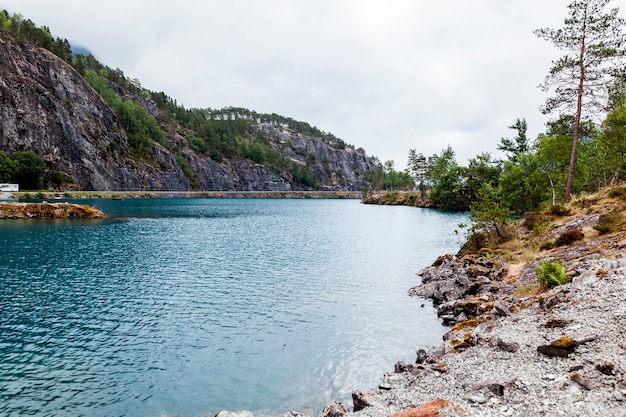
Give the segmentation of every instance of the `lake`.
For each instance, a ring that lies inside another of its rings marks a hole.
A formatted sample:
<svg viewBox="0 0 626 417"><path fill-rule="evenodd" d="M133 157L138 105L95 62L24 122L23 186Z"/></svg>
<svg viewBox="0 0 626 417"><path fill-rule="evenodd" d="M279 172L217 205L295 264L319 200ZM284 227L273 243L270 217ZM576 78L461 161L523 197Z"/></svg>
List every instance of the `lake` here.
<svg viewBox="0 0 626 417"><path fill-rule="evenodd" d="M91 416L212 416L220 410L250 410L260 417L295 410L316 417L327 402L337 399L351 406L351 392L355 389L374 389L397 361L414 362L416 349L440 344L444 330L429 302L407 296L407 290L420 282L415 273L442 254L458 250L457 224L467 222L467 215L414 208L361 205L357 200L202 199L128 199L123 201L95 200L73 201L92 205L106 212L111 219L94 221L5 221L0 223L0 415Z"/></svg>

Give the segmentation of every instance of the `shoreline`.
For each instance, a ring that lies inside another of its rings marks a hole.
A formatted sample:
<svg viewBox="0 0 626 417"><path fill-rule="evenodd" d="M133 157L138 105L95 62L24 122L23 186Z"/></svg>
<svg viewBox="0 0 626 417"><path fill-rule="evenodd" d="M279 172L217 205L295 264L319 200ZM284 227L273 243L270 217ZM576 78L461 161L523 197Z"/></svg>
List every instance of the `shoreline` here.
<svg viewBox="0 0 626 417"><path fill-rule="evenodd" d="M536 229L524 222L517 222L515 242L509 242L494 250L481 250L481 254L445 255L418 273L422 282L408 291L412 295L431 300L438 309L438 315L449 330L438 347L417 351L417 360L412 364L398 362L393 371L385 374L377 390L353 392L353 411L343 405L341 416L357 417L494 416L595 416L626 417L626 219L625 213L626 190L618 189L583 198L567 207L564 214L538 213L533 220L544 224ZM558 259L565 267L569 283L549 289L538 286L535 268L541 261ZM553 242L573 231L580 235L580 240L558 246ZM336 404L325 409L323 417L337 417Z"/></svg>
<svg viewBox="0 0 626 417"><path fill-rule="evenodd" d="M288 192L276 191L68 191L64 192L44 191L21 191L19 192L6 192L0 193L0 199L11 200L19 200L42 199L53 200L76 199L92 199L103 198L117 200L122 200L128 198L265 198L288 199L362 199L362 192L358 191L292 191Z"/></svg>
<svg viewBox="0 0 626 417"><path fill-rule="evenodd" d="M490 298L479 296L478 315L457 322L444 337L444 342L437 348L417 351L416 364L397 363L393 372L386 373L377 391L354 393L355 411L347 414L357 417L384 417L400 413L397 417L409 417L425 404L444 399L445 416L590 416L595 415L623 417L626 412L626 333L626 306L622 303L626 295L626 259L611 253L601 257L591 254L571 261L569 267L578 272L572 282L535 296L519 296L506 289L512 266L501 281L504 291ZM461 307L460 315L465 315L472 307L471 296L440 304L440 315L454 304ZM463 263L463 258L449 257L450 263ZM446 264L427 268L421 273L427 273ZM419 291L425 284L412 289Z"/></svg>

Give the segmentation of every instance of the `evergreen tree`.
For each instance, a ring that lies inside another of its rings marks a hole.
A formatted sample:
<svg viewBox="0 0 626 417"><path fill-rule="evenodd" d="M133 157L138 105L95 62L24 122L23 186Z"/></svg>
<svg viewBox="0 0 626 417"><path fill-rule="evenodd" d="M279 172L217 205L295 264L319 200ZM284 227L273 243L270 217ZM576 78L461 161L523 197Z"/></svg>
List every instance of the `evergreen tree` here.
<svg viewBox="0 0 626 417"><path fill-rule="evenodd" d="M580 134L580 126L585 116L597 110L603 110L605 106L606 89L615 74L615 66L610 65L623 62L626 39L621 30L625 23L617 14L619 9L615 8L606 13L604 9L612 0L576 0L569 4L569 18L565 19L563 28L559 29L542 28L535 31L536 35L551 42L566 54L554 63L543 85L544 92L554 88L554 96L548 99L543 110L546 114L560 109L574 113L574 127L566 190L566 202L571 199L573 180Z"/></svg>
<svg viewBox="0 0 626 417"><path fill-rule="evenodd" d="M514 124L508 128L517 130L518 134L513 139L501 138L500 143L498 146L498 150L505 152L509 161L516 162L519 157L530 150L529 140L526 135L527 129L527 123L525 119L520 119L518 118Z"/></svg>

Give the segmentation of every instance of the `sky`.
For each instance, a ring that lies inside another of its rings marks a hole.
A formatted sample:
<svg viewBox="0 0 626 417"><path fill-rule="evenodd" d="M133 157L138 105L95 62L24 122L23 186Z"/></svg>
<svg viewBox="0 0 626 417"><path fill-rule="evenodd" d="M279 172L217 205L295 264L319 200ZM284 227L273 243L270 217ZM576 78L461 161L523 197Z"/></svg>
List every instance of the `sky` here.
<svg viewBox="0 0 626 417"><path fill-rule="evenodd" d="M550 118L538 110L549 96L538 87L548 73L551 63L561 55L551 44L533 35L533 30L543 27L560 28L567 15L569 0L220 0L149 0L0 0L0 8L23 15L40 26L47 25L54 36L68 39L71 44L86 47L106 66L121 69L129 78L137 78L146 89L162 91L187 108L243 107L262 113L276 113L311 124L384 161L394 160L396 170L404 170L410 148L429 156L451 145L460 164L485 151L500 159L504 157L496 148L502 137L514 137L517 132L508 128L519 117L528 121L528 134L532 139L545 130L545 124Z"/></svg>

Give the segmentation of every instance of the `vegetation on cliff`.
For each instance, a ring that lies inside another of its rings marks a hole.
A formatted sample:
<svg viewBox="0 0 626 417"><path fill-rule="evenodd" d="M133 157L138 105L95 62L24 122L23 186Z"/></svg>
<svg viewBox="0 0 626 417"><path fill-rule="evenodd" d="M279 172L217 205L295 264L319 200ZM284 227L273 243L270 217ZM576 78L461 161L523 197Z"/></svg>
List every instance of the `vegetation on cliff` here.
<svg viewBox="0 0 626 417"><path fill-rule="evenodd" d="M99 140L106 135L106 154L98 157L113 159L125 174L134 172L138 166L143 172L136 173L137 178L117 182L137 182L131 188L219 190L237 189L266 191L362 189L368 171L374 168L376 160L331 134L303 122L276 114L261 114L244 108L206 109L186 109L164 93L151 91L142 87L139 80L128 77L119 69L113 69L101 63L91 54L74 53L68 40L53 37L46 26L39 27L19 14L10 15L4 10L0 15L0 39L13 40L18 49L6 47L9 54L26 50L19 45L30 45L48 50L73 67L81 81L86 81L114 114L114 120L98 122L101 112L91 113L94 103L84 103L85 97L74 97L76 88L57 88L41 81L62 83L58 77L39 81L33 88L47 100L59 101L56 109L47 109L63 124L73 122L59 113L59 108L73 116L86 118L79 128ZM11 149L3 149L9 156L17 149L35 150L46 159L45 186L56 189L85 188L84 182L72 177L85 172L84 168L66 166L82 163L76 153L62 157L71 161L59 161L59 155L46 155L44 150L31 149L13 144ZM15 124L23 123L18 117L28 115L30 110L13 101L17 115ZM6 56L8 74L22 71L11 68L11 63L20 61L24 57ZM12 83L0 84L12 95ZM64 126L63 135L78 129ZM99 181L92 181L88 186L100 189ZM145 176L159 176L155 181L145 181ZM18 125L16 135L26 135ZM40 71L40 65L34 62L33 71ZM67 69L57 69L65 78ZM19 94L30 93L29 89L21 89ZM56 65L46 57L46 65ZM33 78L27 71L22 78ZM30 59L42 59L31 54ZM60 175L50 178L57 170ZM77 83L76 78L67 83ZM264 167L261 172L255 166Z"/></svg>

